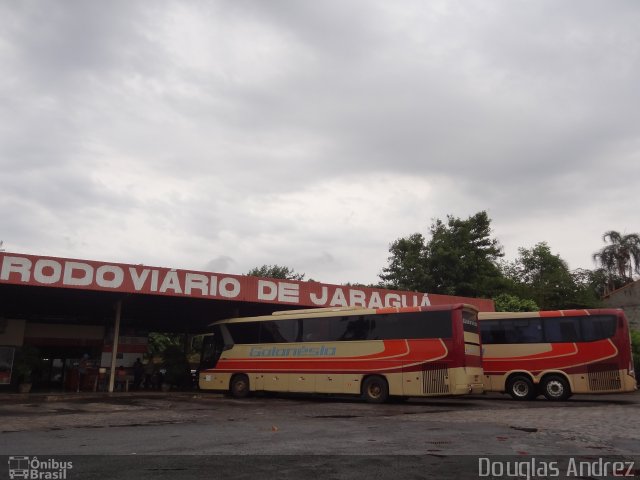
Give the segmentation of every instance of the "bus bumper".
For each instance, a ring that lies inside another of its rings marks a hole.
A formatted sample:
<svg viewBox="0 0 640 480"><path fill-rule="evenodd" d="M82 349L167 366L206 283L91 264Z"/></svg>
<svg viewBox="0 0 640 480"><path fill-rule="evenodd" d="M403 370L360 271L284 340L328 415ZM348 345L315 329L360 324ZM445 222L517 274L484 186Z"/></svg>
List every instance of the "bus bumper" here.
<svg viewBox="0 0 640 480"><path fill-rule="evenodd" d="M471 394L480 394L484 393L484 385L481 383L474 383L469 386L470 391L468 392Z"/></svg>
<svg viewBox="0 0 640 480"><path fill-rule="evenodd" d="M481 394L485 391L482 383L468 383L466 384L456 384L453 393L455 395L477 394Z"/></svg>
<svg viewBox="0 0 640 480"><path fill-rule="evenodd" d="M623 391L626 392L632 392L637 390L638 389L637 385L637 381L635 377L629 374L628 371L624 371L623 378Z"/></svg>

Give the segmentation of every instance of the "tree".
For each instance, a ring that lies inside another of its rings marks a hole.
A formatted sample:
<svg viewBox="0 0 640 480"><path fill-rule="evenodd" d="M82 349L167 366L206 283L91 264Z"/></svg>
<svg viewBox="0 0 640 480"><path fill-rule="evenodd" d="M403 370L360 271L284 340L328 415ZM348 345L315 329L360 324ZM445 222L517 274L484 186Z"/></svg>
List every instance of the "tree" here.
<svg viewBox="0 0 640 480"><path fill-rule="evenodd" d="M272 265L262 265L264 266L252 268L246 275L250 276L283 279L301 281L304 279L305 275L304 273L301 274L297 273L292 269L286 266Z"/></svg>
<svg viewBox="0 0 640 480"><path fill-rule="evenodd" d="M184 348L185 339L184 334L180 334L159 332L150 332L148 336L148 350L151 355L158 355L163 353L168 349L172 347Z"/></svg>
<svg viewBox="0 0 640 480"><path fill-rule="evenodd" d="M499 292L504 284L504 279L498 265L498 261L504 254L498 240L491 238L490 218L484 210L464 220L448 215L446 224L439 219L431 225L430 232L432 237L426 248L426 268L434 283L434 293L470 296L492 296Z"/></svg>
<svg viewBox="0 0 640 480"><path fill-rule="evenodd" d="M426 250L425 239L423 235L419 233L415 233L406 238L401 238L393 242L389 249L391 255L388 259L389 265L383 268L383 272L379 276L383 282L383 287L387 288L414 291L421 291L426 292L431 288L432 282L426 270Z"/></svg>
<svg viewBox="0 0 640 480"><path fill-rule="evenodd" d="M34 377L38 375L43 366L42 357L39 350L35 347L26 345L16 350L12 374L14 375L14 379L19 383L30 383L33 381Z"/></svg>
<svg viewBox="0 0 640 480"><path fill-rule="evenodd" d="M616 288L617 283L627 284L633 282L633 273L640 274L640 235L636 233L623 235L616 231L612 230L605 232L602 238L605 242L609 241L611 244L604 247L593 255L593 260L601 266L609 275L608 287L610 291Z"/></svg>
<svg viewBox="0 0 640 480"><path fill-rule="evenodd" d="M598 308L602 307L601 298L606 294L608 278L606 271L603 269L590 270L586 269L577 269L571 272L575 287L574 303L576 308Z"/></svg>
<svg viewBox="0 0 640 480"><path fill-rule="evenodd" d="M162 366L165 371L163 379L163 383L180 388L186 388L190 386L191 380L191 369L186 355L182 349L176 346L169 346L163 353L163 359Z"/></svg>
<svg viewBox="0 0 640 480"><path fill-rule="evenodd" d="M391 254L388 259L388 264L379 276L387 287L442 294L485 297L497 294L504 285L504 278L497 264L499 258L503 256L502 249L498 241L491 238L490 220L486 212L482 211L464 220L448 215L446 223L438 219L433 222L430 228L431 239L427 242L422 234L416 233L408 237L399 239L392 243L389 250Z"/></svg>
<svg viewBox="0 0 640 480"><path fill-rule="evenodd" d="M495 308L497 312L527 312L538 311L539 309L537 305L533 300L527 299L523 299L514 295L503 293L494 298Z"/></svg>
<svg viewBox="0 0 640 480"><path fill-rule="evenodd" d="M518 248L519 256L514 263L508 265L504 270L506 275L514 281L516 292L523 298L531 298L543 310L566 308L573 307L571 300L575 295L576 288L573 278L566 262L558 255L553 254L546 242L540 242L530 249Z"/></svg>

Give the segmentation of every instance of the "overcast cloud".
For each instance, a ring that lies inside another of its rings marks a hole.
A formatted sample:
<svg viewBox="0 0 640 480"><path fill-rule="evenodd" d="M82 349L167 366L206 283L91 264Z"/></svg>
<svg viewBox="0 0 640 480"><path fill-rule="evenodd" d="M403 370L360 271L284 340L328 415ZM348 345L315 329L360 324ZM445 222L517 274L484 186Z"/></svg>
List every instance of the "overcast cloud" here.
<svg viewBox="0 0 640 480"><path fill-rule="evenodd" d="M263 264L282 264L323 282L376 282L393 240L419 231L425 234L432 220L451 214L463 218L486 209L509 260L515 258L518 248L545 241L573 267L593 268L591 254L603 245L600 237L607 229L639 233L640 151L640 4L636 1L487 1L459 2L343 0L317 2L293 0L165 1L78 1L25 1L0 3L0 199L3 248L16 252L240 273Z"/></svg>

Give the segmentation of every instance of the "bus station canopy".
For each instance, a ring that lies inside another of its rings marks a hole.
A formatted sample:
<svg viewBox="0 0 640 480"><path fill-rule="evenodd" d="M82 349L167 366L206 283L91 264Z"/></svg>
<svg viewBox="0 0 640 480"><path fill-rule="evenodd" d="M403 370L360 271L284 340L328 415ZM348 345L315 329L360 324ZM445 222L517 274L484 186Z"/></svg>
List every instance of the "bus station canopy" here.
<svg viewBox="0 0 640 480"><path fill-rule="evenodd" d="M0 317L47 323L111 325L115 314L116 304L120 303L122 325L153 331L198 333L206 330L207 325L218 319L241 316L265 315L277 310L308 308L359 306L369 308L419 306L464 303L470 304L482 311L494 311L493 300L321 283L276 279L150 266L0 252Z"/></svg>

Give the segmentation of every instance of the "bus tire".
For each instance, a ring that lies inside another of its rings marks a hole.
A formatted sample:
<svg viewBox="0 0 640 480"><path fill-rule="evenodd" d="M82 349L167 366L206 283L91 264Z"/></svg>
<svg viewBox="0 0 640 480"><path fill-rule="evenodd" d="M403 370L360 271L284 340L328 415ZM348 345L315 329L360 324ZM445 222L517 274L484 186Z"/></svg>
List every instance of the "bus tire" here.
<svg viewBox="0 0 640 480"><path fill-rule="evenodd" d="M388 384L385 378L381 376L374 375L366 378L362 386L362 396L365 401L369 403L383 403L387 401L389 397L389 389Z"/></svg>
<svg viewBox="0 0 640 480"><path fill-rule="evenodd" d="M527 375L513 375L508 380L506 389L508 394L515 400L522 401L532 400L537 396L533 382Z"/></svg>
<svg viewBox="0 0 640 480"><path fill-rule="evenodd" d="M245 398L249 395L250 391L249 378L244 374L237 374L232 377L230 384L230 394L235 398Z"/></svg>
<svg viewBox="0 0 640 480"><path fill-rule="evenodd" d="M571 391L569 383L563 376L557 375L548 375L543 378L541 384L541 390L546 399L552 401L563 401L568 399L571 395Z"/></svg>

